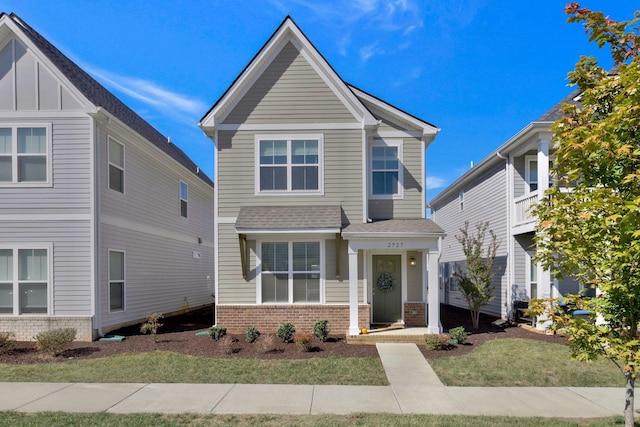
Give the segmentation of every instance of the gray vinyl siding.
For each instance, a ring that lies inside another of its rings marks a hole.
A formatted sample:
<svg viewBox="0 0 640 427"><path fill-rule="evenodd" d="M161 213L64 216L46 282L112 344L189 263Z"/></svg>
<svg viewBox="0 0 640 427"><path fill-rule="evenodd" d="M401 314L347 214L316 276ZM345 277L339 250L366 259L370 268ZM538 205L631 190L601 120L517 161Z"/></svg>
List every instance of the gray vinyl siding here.
<svg viewBox="0 0 640 427"><path fill-rule="evenodd" d="M213 189L151 145L135 136L114 128L107 129L100 127L98 131L98 182L100 225L99 248L100 276L100 304L104 328L144 318L145 314L152 311L166 313L212 303L214 290L213 227ZM110 313L108 297L108 249L125 251L126 276L125 293L125 311ZM110 189L108 179L108 135L125 146L124 194ZM180 180L188 184L188 208L187 218L180 216ZM194 252L200 255L200 259L194 258Z"/></svg>
<svg viewBox="0 0 640 427"><path fill-rule="evenodd" d="M49 285L53 300L53 306L50 310L51 315L60 316L91 315L93 310L92 299L91 251L91 225L88 221L0 221L0 229L1 243L10 247L20 244L49 245L53 246L52 253L48 255L52 262L49 268L52 281Z"/></svg>
<svg viewBox="0 0 640 427"><path fill-rule="evenodd" d="M11 111L15 110L22 111L51 111L55 110L82 111L82 106L59 81L49 69L30 52L26 48L21 42L15 39L9 39L7 43L0 46L0 110Z"/></svg>
<svg viewBox="0 0 640 427"><path fill-rule="evenodd" d="M525 300L529 298L527 286L527 253L530 249L532 244L532 235L519 235L514 237L515 242L514 247L514 252L512 256L514 268L514 276L512 286L512 298L514 301L519 300Z"/></svg>
<svg viewBox="0 0 640 427"><path fill-rule="evenodd" d="M340 266L340 278L336 277L336 251L335 240L325 240L325 276L326 304L349 304L349 272L348 249L348 242L341 239L340 258L339 264ZM359 278L362 278L363 251L359 251L358 258L358 269ZM362 280L359 280L358 287L358 301L363 303L363 295Z"/></svg>
<svg viewBox="0 0 640 427"><path fill-rule="evenodd" d="M380 123L377 129L378 132L399 131L407 132L406 131L406 126L401 125L397 123L393 122L386 118L382 118L378 116L375 117L379 120L380 120Z"/></svg>
<svg viewBox="0 0 640 427"><path fill-rule="evenodd" d="M21 187L17 185L3 188L0 184L0 214L20 214L24 213L53 214L89 214L91 203L91 151L89 142L90 134L90 121L87 117L55 118L44 116L34 119L12 119L0 118L0 127L16 124L37 126L47 123L52 123L52 147L51 160L53 185L40 187Z"/></svg>
<svg viewBox="0 0 640 427"><path fill-rule="evenodd" d="M416 266L407 266L407 301L417 302L424 301L422 290L422 253L418 252L407 252L407 264L412 257L416 259Z"/></svg>
<svg viewBox="0 0 640 427"><path fill-rule="evenodd" d="M352 221L362 221L362 130L330 130L322 132L291 132L297 134L315 134L322 133L324 137L324 195L297 195L293 194L281 196L255 195L255 155L256 146L253 132L242 132L220 131L218 137L217 151L218 161L218 178L216 183L219 200L219 217L236 217L241 206L306 205L341 205L348 218ZM260 132L260 134L267 134L270 132ZM221 246L221 251L227 250Z"/></svg>
<svg viewBox="0 0 640 427"><path fill-rule="evenodd" d="M341 101L295 47L290 42L285 45L281 51L230 113L223 122L228 124L279 123L340 122L349 122L355 120Z"/></svg>
<svg viewBox="0 0 640 427"><path fill-rule="evenodd" d="M141 319L149 312L168 313L212 303L214 290L213 273L213 248L173 239L158 235L103 224L101 228L102 234L99 257L101 275L100 280L100 303L103 329L108 330L110 326ZM119 250L125 252L125 311L109 312L108 279L108 250ZM194 250L202 255L200 259L194 259L193 254Z"/></svg>
<svg viewBox="0 0 640 427"><path fill-rule="evenodd" d="M368 203L369 211L369 217L373 219L412 218L421 218L423 215L422 197L423 187L421 182L422 178L422 156L424 156L424 147L421 141L417 139L407 138L403 138L403 151L402 155L403 159L403 184L404 190L402 199L370 199Z"/></svg>
<svg viewBox="0 0 640 427"><path fill-rule="evenodd" d="M501 162L479 176L470 183L455 192L436 206L432 206L434 210L434 220L447 234L443 241L440 263L455 262L463 266L465 258L460 245L455 236L460 234L460 229L464 227L464 223L468 220L470 231L475 231L475 224L488 221L492 230L496 233L500 246L497 252L494 269L496 273L493 283L495 289L493 301L481 310L486 313L501 316L507 304L505 300L506 293L507 241L511 236L507 228L507 208L505 163ZM460 291L444 291L448 293L449 304L465 308L467 304ZM464 210L459 212L458 191L464 191Z"/></svg>

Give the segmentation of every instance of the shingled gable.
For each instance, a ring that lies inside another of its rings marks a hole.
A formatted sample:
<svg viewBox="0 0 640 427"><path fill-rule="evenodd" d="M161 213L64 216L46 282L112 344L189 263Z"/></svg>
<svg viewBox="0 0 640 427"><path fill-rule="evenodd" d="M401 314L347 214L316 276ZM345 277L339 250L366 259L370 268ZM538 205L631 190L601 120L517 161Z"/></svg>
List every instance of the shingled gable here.
<svg viewBox="0 0 640 427"><path fill-rule="evenodd" d="M357 120L362 122L363 127L376 127L379 122L336 72L295 23L291 17L287 16L278 28L225 92L202 118L199 125L208 136L215 137L215 131L242 98L288 42L292 43L301 53L334 93Z"/></svg>
<svg viewBox="0 0 640 427"><path fill-rule="evenodd" d="M141 136L213 188L214 185L212 181L180 148L169 142L167 138L158 131L83 70L14 13L8 14L0 13L0 21L7 19L7 24L15 24L10 26L12 31L22 33L30 43L44 55L87 100L97 108L102 108L133 131Z"/></svg>

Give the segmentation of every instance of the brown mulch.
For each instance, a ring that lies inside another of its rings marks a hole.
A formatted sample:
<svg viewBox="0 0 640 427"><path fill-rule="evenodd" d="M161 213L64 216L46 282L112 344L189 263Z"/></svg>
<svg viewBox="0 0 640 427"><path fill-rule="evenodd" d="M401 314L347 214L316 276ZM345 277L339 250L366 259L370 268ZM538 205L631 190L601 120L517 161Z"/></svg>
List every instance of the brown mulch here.
<svg viewBox="0 0 640 427"><path fill-rule="evenodd" d="M258 343L247 344L244 335L230 335L226 343L216 342L206 336L196 336L196 332L206 330L212 323L212 309L208 308L187 314L163 319L163 324L156 337L140 334L139 325L113 331L112 334L126 336L123 342L77 342L56 358L47 357L36 351L33 342L17 342L12 349L0 354L0 363L23 364L59 362L69 360L86 360L121 354L154 351L170 351L198 357L226 358L301 359L320 357L378 357L375 345L357 345L347 344L344 336L332 335L327 342L321 342L314 337L311 352L301 352L294 343L286 344L275 338L275 350L265 352ZM567 338L560 336L548 336L515 326L497 327L490 325L496 318L482 315L479 330L472 332L465 344L456 346L447 351L428 351L423 345L419 347L427 359L456 356L468 353L490 340L501 338L524 338L564 344ZM472 329L468 311L443 305L441 313L442 324L445 329L463 325L468 332ZM276 331L260 331L272 333Z"/></svg>

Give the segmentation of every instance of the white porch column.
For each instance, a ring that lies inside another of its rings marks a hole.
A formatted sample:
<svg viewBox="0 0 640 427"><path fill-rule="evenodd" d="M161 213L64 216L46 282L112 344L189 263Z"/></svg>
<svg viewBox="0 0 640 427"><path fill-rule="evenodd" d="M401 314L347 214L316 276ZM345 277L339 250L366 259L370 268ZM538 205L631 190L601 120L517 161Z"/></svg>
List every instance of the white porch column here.
<svg viewBox="0 0 640 427"><path fill-rule="evenodd" d="M440 304L439 291L438 272L440 252L430 252L428 254L428 304L427 309L428 313L427 326L428 332L432 334L438 334L442 332L442 328L440 322Z"/></svg>
<svg viewBox="0 0 640 427"><path fill-rule="evenodd" d="M548 136L543 136L538 142L537 160L538 188L539 199L542 199L542 195L549 187L549 149L550 141Z"/></svg>
<svg viewBox="0 0 640 427"><path fill-rule="evenodd" d="M349 267L349 335L360 335L360 329L358 323L358 250L349 245L348 251Z"/></svg>

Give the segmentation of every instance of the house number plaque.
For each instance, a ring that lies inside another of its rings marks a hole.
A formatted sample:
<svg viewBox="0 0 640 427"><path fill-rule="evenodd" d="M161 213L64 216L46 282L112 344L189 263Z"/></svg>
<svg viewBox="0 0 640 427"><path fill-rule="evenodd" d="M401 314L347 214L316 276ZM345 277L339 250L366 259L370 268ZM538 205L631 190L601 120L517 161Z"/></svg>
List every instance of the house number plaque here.
<svg viewBox="0 0 640 427"><path fill-rule="evenodd" d="M405 243L399 242L388 242L387 244L387 248L403 248L404 244Z"/></svg>

